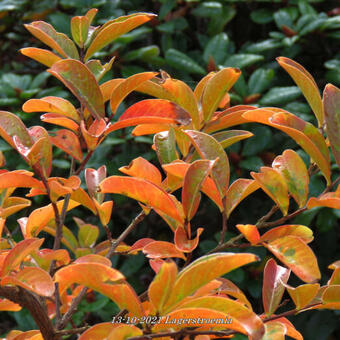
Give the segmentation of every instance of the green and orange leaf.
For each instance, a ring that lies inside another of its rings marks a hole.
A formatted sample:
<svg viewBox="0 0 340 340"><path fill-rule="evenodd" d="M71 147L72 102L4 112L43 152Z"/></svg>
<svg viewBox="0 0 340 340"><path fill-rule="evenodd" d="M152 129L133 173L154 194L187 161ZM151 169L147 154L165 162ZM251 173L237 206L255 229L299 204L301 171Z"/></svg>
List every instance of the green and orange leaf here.
<svg viewBox="0 0 340 340"><path fill-rule="evenodd" d="M298 310L302 309L308 305L316 296L320 288L320 284L314 283L316 284L307 284L301 285L295 288L285 284L285 286L288 292L296 306L297 311Z"/></svg>

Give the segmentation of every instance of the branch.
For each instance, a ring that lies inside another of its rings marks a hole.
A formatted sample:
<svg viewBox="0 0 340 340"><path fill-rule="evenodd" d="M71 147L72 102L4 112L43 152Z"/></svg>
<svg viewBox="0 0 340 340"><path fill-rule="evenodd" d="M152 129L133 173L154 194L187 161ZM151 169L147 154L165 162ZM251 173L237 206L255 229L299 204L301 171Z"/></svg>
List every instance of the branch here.
<svg viewBox="0 0 340 340"><path fill-rule="evenodd" d="M27 308L39 328L42 335L45 340L61 340L61 336L56 333L51 320L49 318L45 308L41 303L36 295L20 287L0 286L0 296L1 296L16 303L25 308Z"/></svg>

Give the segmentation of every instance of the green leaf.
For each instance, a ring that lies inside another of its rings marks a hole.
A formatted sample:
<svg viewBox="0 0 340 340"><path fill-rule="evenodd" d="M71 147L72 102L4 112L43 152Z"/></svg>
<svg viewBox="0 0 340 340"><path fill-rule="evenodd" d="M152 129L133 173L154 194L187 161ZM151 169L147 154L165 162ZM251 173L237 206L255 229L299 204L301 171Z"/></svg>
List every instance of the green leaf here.
<svg viewBox="0 0 340 340"><path fill-rule="evenodd" d="M195 74L205 75L205 70L192 59L185 54L175 49L171 48L165 52L165 58L168 64L173 68Z"/></svg>
<svg viewBox="0 0 340 340"><path fill-rule="evenodd" d="M206 45L203 54L203 59L208 63L211 56L214 60L216 64L221 64L226 58L228 54L229 37L226 33L222 32L212 37Z"/></svg>
<svg viewBox="0 0 340 340"><path fill-rule="evenodd" d="M267 127L263 126L255 126L252 130L254 137L246 141L245 142L242 153L243 156L252 156L256 155L260 152L267 148L271 143L272 139L272 134L271 130Z"/></svg>
<svg viewBox="0 0 340 340"><path fill-rule="evenodd" d="M272 11L266 8L262 8L251 12L250 16L253 21L258 24L266 24L273 21L273 15Z"/></svg>
<svg viewBox="0 0 340 340"><path fill-rule="evenodd" d="M174 130L172 128L168 131L166 131L158 133L154 136L154 143L156 148L156 152L159 160L161 164L167 164L179 158L176 147L176 142Z"/></svg>
<svg viewBox="0 0 340 340"><path fill-rule="evenodd" d="M280 10L274 13L274 19L276 24L279 29L282 29L282 26L286 26L290 28L293 28L293 22L291 17L288 12L284 9L282 10Z"/></svg>
<svg viewBox="0 0 340 340"><path fill-rule="evenodd" d="M259 103L264 106L269 106L273 105L278 106L286 104L300 97L302 93L300 89L296 86L291 86L287 87L274 87L267 92L260 100Z"/></svg>
<svg viewBox="0 0 340 340"><path fill-rule="evenodd" d="M197 16L207 18L212 18L217 16L221 16L219 15L222 14L222 8L223 8L221 3L212 1L210 2L204 2L200 4L192 11L195 16Z"/></svg>
<svg viewBox="0 0 340 340"><path fill-rule="evenodd" d="M266 69L260 68L253 72L249 79L248 85L249 93L254 94L262 93L270 87L272 83L275 73L273 69Z"/></svg>
<svg viewBox="0 0 340 340"><path fill-rule="evenodd" d="M90 224L85 224L80 227L80 229L78 233L78 237L79 243L81 247L93 247L99 235L99 231L98 227Z"/></svg>
<svg viewBox="0 0 340 340"><path fill-rule="evenodd" d="M262 53L269 50L281 48L283 45L283 43L282 42L275 39L268 39L266 40L261 41L263 42L255 43L251 44L246 47L245 51L248 53Z"/></svg>
<svg viewBox="0 0 340 340"><path fill-rule="evenodd" d="M260 61L264 60L264 58L262 55L252 54L234 54L225 60L224 65L228 67L233 67L244 68L253 64Z"/></svg>

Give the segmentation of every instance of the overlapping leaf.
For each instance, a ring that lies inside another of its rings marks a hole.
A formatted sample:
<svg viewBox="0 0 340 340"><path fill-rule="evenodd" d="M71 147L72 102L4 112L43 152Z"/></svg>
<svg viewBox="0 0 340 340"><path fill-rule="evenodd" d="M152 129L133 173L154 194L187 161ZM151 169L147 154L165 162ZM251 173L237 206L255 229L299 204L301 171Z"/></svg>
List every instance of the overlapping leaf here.
<svg viewBox="0 0 340 340"><path fill-rule="evenodd" d="M37 48L31 47L27 47L29 48L24 48L20 49L20 52L24 55L33 59L39 62L48 67L50 67L56 62L62 60L61 58L52 52L48 50Z"/></svg>

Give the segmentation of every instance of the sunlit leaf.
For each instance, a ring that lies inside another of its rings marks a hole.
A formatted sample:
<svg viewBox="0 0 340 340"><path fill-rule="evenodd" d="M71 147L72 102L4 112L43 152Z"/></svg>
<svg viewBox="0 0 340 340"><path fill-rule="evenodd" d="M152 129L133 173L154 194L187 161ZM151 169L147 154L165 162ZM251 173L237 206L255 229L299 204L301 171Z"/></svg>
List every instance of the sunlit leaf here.
<svg viewBox="0 0 340 340"><path fill-rule="evenodd" d="M177 227L175 231L175 235L174 240L176 246L180 251L189 253L193 251L197 247L199 242L199 238L204 229L202 228L198 228L194 239L188 239L187 233L184 228L178 227Z"/></svg>
<svg viewBox="0 0 340 340"><path fill-rule="evenodd" d="M275 321L270 321L266 323L265 324L265 333L261 340L285 340L285 337L286 329L285 325L279 322Z"/></svg>
<svg viewBox="0 0 340 340"><path fill-rule="evenodd" d="M113 329L117 327L117 324L115 324L111 322L107 322L103 323L98 323L88 329L83 333L82 333L78 339L79 340L91 340L96 339L100 340L103 339L107 339L108 336Z"/></svg>
<svg viewBox="0 0 340 340"><path fill-rule="evenodd" d="M17 173L16 171L13 171L9 172L5 172L0 174L0 189L2 189L12 187L23 187L28 188L32 187L40 188L40 189L44 188L42 182L36 179L31 176L25 174Z"/></svg>
<svg viewBox="0 0 340 340"><path fill-rule="evenodd" d="M252 137L254 135L250 132L241 130L230 130L228 131L224 131L216 133L212 135L222 146L224 149L234 144L235 143L244 139Z"/></svg>
<svg viewBox="0 0 340 340"><path fill-rule="evenodd" d="M20 197L8 197L8 198L4 200L0 209L0 217L5 219L6 218L11 215L21 210L30 206L31 205L31 201L27 199Z"/></svg>
<svg viewBox="0 0 340 340"><path fill-rule="evenodd" d="M228 92L240 76L241 72L239 69L233 68L224 68L215 74L208 80L203 91L201 99L204 122L208 122L220 103L226 92Z"/></svg>
<svg viewBox="0 0 340 340"><path fill-rule="evenodd" d="M51 68L47 70L47 71L64 83L64 84L90 112L94 118L99 119L105 116L105 110L103 97L95 77L85 65L79 61L71 59L65 59L53 64Z"/></svg>
<svg viewBox="0 0 340 340"><path fill-rule="evenodd" d="M48 50L37 48L31 47L27 47L29 48L24 48L20 49L20 52L24 55L35 60L48 67L50 67L56 62L60 60L61 60L61 58L52 52Z"/></svg>
<svg viewBox="0 0 340 340"><path fill-rule="evenodd" d="M111 94L110 105L112 113L113 114L115 114L119 106L127 95L136 89L139 85L148 80L156 76L158 74L155 72L146 72L142 73L139 73L131 76L118 84L113 90Z"/></svg>
<svg viewBox="0 0 340 340"><path fill-rule="evenodd" d="M24 259L27 256L31 253L36 250L41 246L45 239L29 238L31 239L26 239L21 241L14 246L5 257L2 267L1 276L5 276L12 270L16 268Z"/></svg>
<svg viewBox="0 0 340 340"><path fill-rule="evenodd" d="M282 317L275 320L279 322L282 324L286 327L286 335L297 340L303 340L303 337L300 332L298 332L292 324L287 318Z"/></svg>
<svg viewBox="0 0 340 340"><path fill-rule="evenodd" d="M290 275L290 270L284 267L277 265L276 261L272 259L268 260L264 269L263 285L262 290L262 299L265 312L268 316L272 315L276 310L281 302L281 301L285 288L283 284L287 283Z"/></svg>
<svg viewBox="0 0 340 340"><path fill-rule="evenodd" d="M177 273L177 265L173 262L164 262L162 265L160 270L151 283L148 289L148 293L149 299L156 311L162 314L162 309L164 304L168 298L173 288L176 279Z"/></svg>
<svg viewBox="0 0 340 340"><path fill-rule="evenodd" d="M20 311L22 307L20 305L13 302L7 299L0 299L0 311L11 311L15 312L16 311Z"/></svg>
<svg viewBox="0 0 340 340"><path fill-rule="evenodd" d="M83 48L88 36L88 32L90 24L90 23L89 19L85 16L76 16L71 19L71 32L73 40L75 41L80 48Z"/></svg>
<svg viewBox="0 0 340 340"><path fill-rule="evenodd" d="M123 324L119 325L113 329L107 338L107 340L123 340L128 339L132 337L140 336L144 335L141 329L133 325Z"/></svg>
<svg viewBox="0 0 340 340"><path fill-rule="evenodd" d="M308 194L309 181L309 177L307 169L304 162L297 153L289 149L284 151L282 155L275 158L272 165L273 168L279 171L284 178L288 186L288 190L292 196L298 204L300 208L304 206L307 200Z"/></svg>
<svg viewBox="0 0 340 340"><path fill-rule="evenodd" d="M50 123L56 125L64 127L73 131L76 132L79 130L79 125L73 121L73 120L63 116L63 115L52 113L48 113L40 116L41 120L46 123Z"/></svg>
<svg viewBox="0 0 340 340"><path fill-rule="evenodd" d="M86 224L82 226L81 226L79 231L78 233L78 237L79 243L81 247L92 247L95 243L99 235L99 228L96 226L90 224Z"/></svg>
<svg viewBox="0 0 340 340"><path fill-rule="evenodd" d="M141 136L151 134L156 134L156 133L169 130L170 126L170 124L140 124L142 125L138 125L132 130L131 135L134 136Z"/></svg>
<svg viewBox="0 0 340 340"><path fill-rule="evenodd" d="M312 197L308 200L307 205L307 209L311 209L315 207L322 206L336 209L340 209L340 184L335 192L328 192L319 196L320 197Z"/></svg>
<svg viewBox="0 0 340 340"><path fill-rule="evenodd" d="M225 210L228 217L229 217L231 213L236 207L239 203L253 192L257 190L260 186L257 181L246 179L238 179L232 183L228 189L226 193L226 201Z"/></svg>
<svg viewBox="0 0 340 340"><path fill-rule="evenodd" d="M224 197L229 183L229 179L230 171L228 158L221 144L216 141L213 137L205 133L192 130L185 130L186 134L190 137L191 141L201 157L202 158L207 159L214 160L218 158L216 165L212 170L212 176L214 179L221 197Z"/></svg>
<svg viewBox="0 0 340 340"><path fill-rule="evenodd" d="M48 273L40 268L34 267L25 267L17 273L9 276L5 276L1 281L1 285L13 285L22 287L35 293L42 296L47 296L51 297L54 293L55 287L51 277Z"/></svg>
<svg viewBox="0 0 340 340"><path fill-rule="evenodd" d="M275 240L267 243L262 244L269 250L281 261L293 271L295 275L305 282L310 283L320 279L320 271L318 265L317 260L313 252L303 240L295 236L290 235Z"/></svg>
<svg viewBox="0 0 340 340"><path fill-rule="evenodd" d="M330 161L328 149L325 141L318 129L311 124L286 111L279 109L270 108L266 109L258 109L246 112L242 116L250 121L257 122L271 126L283 131L296 141L311 157L313 160L319 167L327 181L328 185L330 182Z"/></svg>
<svg viewBox="0 0 340 340"><path fill-rule="evenodd" d="M56 135L54 136L50 136L50 139L53 144L80 162L82 161L83 157L83 156L79 140L77 136L72 131L65 129L61 129L52 133Z"/></svg>
<svg viewBox="0 0 340 340"><path fill-rule="evenodd" d="M265 193L278 205L282 212L284 216L288 213L289 202L288 187L282 175L277 171L271 168L267 167L261 167L261 172L259 173L251 172L251 175L260 186Z"/></svg>
<svg viewBox="0 0 340 340"><path fill-rule="evenodd" d="M237 224L236 226L237 228L243 235L252 245L256 245L259 241L260 239L260 235L256 226L257 225L245 224L247 225L241 224Z"/></svg>
<svg viewBox="0 0 340 340"><path fill-rule="evenodd" d="M68 38L65 34L56 32L54 28L49 24L45 22L41 21L36 21L29 24L24 24L25 28L34 36L45 44L58 52L62 57L68 58L79 59L79 55L76 47L72 40Z"/></svg>
<svg viewBox="0 0 340 340"><path fill-rule="evenodd" d="M162 181L162 177L160 171L151 163L142 157L138 157L131 161L131 163L127 166L126 166L119 168L119 172L120 171L127 175L131 176L145 179L159 186L161 186L160 185Z"/></svg>
<svg viewBox="0 0 340 340"><path fill-rule="evenodd" d="M289 235L298 237L306 243L310 243L314 238L313 235L313 231L309 228L303 225L284 225L277 227L273 228L265 233L261 236L261 242L270 242L285 236L289 236Z"/></svg>
<svg viewBox="0 0 340 340"><path fill-rule="evenodd" d="M112 193L121 194L137 200L153 208L163 212L177 221L183 224L183 220L179 213L175 204L169 195L159 187L152 183L143 179L119 176L111 176L100 183L100 188L102 193Z"/></svg>
<svg viewBox="0 0 340 340"><path fill-rule="evenodd" d="M314 79L310 73L300 64L288 58L284 57L279 57L276 59L281 66L288 72L300 89L311 107L317 119L320 127L324 122L324 115L322 103L320 93L317 85Z"/></svg>
<svg viewBox="0 0 340 340"><path fill-rule="evenodd" d="M299 310L303 308L309 304L314 298L318 292L320 287L320 285L316 283L314 284L307 284L301 285L295 288L290 286L286 284L285 286L289 294L294 302L296 306L296 309Z"/></svg>
<svg viewBox="0 0 340 340"><path fill-rule="evenodd" d="M169 298L165 308L168 310L178 302L194 292L207 283L237 268L257 260L258 259L256 255L245 253L240 254L228 253L218 253L201 257L182 270L178 276L170 297Z"/></svg>
<svg viewBox="0 0 340 340"><path fill-rule="evenodd" d="M340 127L340 89L331 84L327 84L324 90L323 97L323 105L325 117L327 136L330 142L331 147L336 161L338 166L340 165L340 133L339 135Z"/></svg>
<svg viewBox="0 0 340 340"><path fill-rule="evenodd" d="M158 259L159 258L165 258L176 257L181 258L185 260L186 258L184 254L179 250L178 250L174 244L169 242L163 241L154 241L149 243L143 247L143 253L145 253L146 254L148 258Z"/></svg>

